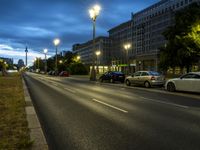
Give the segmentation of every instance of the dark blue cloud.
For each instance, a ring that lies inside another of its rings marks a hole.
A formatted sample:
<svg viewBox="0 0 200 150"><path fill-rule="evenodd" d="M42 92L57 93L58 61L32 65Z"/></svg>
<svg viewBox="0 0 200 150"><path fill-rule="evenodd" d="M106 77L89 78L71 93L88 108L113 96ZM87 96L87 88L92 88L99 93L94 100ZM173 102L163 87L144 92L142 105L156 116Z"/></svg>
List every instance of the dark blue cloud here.
<svg viewBox="0 0 200 150"><path fill-rule="evenodd" d="M27 44L32 50L39 51L45 47L50 49L53 53L54 49L52 41L55 37L61 38L62 43L60 46L61 49L71 49L72 44L80 42L85 42L91 39L92 35L92 23L89 17L88 10L91 6L97 3L102 6L102 11L100 15L97 20L97 35L107 35L107 31L117 25L131 18L131 12L136 12L154 3L160 1L158 0L117 0L74 0L0 0L0 44L6 44L2 41L11 41L10 43L16 48L23 48L14 46L23 46Z"/></svg>

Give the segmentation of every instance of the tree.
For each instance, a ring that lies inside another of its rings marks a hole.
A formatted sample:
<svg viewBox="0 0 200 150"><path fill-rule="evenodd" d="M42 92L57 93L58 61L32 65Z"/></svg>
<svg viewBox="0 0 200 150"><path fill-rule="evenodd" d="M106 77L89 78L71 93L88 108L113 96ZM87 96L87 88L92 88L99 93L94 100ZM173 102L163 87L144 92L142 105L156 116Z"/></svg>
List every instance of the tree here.
<svg viewBox="0 0 200 150"><path fill-rule="evenodd" d="M161 53L160 58L160 62L159 66L164 70L168 69L170 67L174 68L175 66L182 68L186 67L187 68L187 72L189 72L192 65L192 64L197 62L200 55L200 34L199 36L200 30L200 7L197 3L194 3L175 13L175 22L174 26L172 26L166 29L166 30L163 34L168 42L166 46L160 48Z"/></svg>

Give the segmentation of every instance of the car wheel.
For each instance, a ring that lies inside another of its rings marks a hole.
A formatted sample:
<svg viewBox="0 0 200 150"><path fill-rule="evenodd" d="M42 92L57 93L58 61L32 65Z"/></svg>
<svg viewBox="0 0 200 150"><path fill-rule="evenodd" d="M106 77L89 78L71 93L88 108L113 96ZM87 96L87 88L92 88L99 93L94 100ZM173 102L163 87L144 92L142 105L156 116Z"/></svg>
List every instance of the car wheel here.
<svg viewBox="0 0 200 150"><path fill-rule="evenodd" d="M114 80L114 79L111 78L110 81L112 83L116 82Z"/></svg>
<svg viewBox="0 0 200 150"><path fill-rule="evenodd" d="M176 90L174 83L171 82L167 84L167 89L168 91L173 92Z"/></svg>
<svg viewBox="0 0 200 150"><path fill-rule="evenodd" d="M149 82L147 80L144 84L144 85L146 88L150 88L151 86Z"/></svg>
<svg viewBox="0 0 200 150"><path fill-rule="evenodd" d="M128 86L132 85L131 84L129 80L126 80L126 85Z"/></svg>

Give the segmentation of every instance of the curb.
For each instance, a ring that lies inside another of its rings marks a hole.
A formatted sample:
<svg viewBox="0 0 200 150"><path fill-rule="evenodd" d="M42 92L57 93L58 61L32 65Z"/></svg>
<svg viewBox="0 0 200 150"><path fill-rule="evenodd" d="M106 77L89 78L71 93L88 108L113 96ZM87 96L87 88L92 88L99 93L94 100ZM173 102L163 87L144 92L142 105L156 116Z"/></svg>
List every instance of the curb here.
<svg viewBox="0 0 200 150"><path fill-rule="evenodd" d="M44 134L42 130L41 125L38 119L36 112L32 103L32 101L28 91L28 89L24 80L25 79L22 79L24 92L26 106L25 108L26 114L26 118L28 123L28 127L30 131L30 137L31 141L34 141L33 144L31 148L31 150L48 150L48 145L45 138Z"/></svg>

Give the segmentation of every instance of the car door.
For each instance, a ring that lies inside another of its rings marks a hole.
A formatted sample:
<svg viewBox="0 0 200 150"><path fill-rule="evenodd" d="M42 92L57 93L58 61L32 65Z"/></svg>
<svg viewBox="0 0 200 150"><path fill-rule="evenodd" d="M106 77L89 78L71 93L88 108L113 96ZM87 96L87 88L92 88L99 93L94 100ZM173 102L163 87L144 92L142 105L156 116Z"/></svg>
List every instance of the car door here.
<svg viewBox="0 0 200 150"><path fill-rule="evenodd" d="M139 84L139 80L141 72L138 72L134 73L131 79L130 79L132 84Z"/></svg>
<svg viewBox="0 0 200 150"><path fill-rule="evenodd" d="M193 74L189 73L185 75L184 75L177 80L176 81L176 90L187 91L192 91L193 86L193 82L194 78L193 80Z"/></svg>
<svg viewBox="0 0 200 150"><path fill-rule="evenodd" d="M144 82L148 80L149 76L148 72L141 72L140 76L138 80L138 84L143 85L144 85Z"/></svg>
<svg viewBox="0 0 200 150"><path fill-rule="evenodd" d="M192 91L195 92L200 92L200 75L196 74L194 74L192 82L193 88L192 86Z"/></svg>

